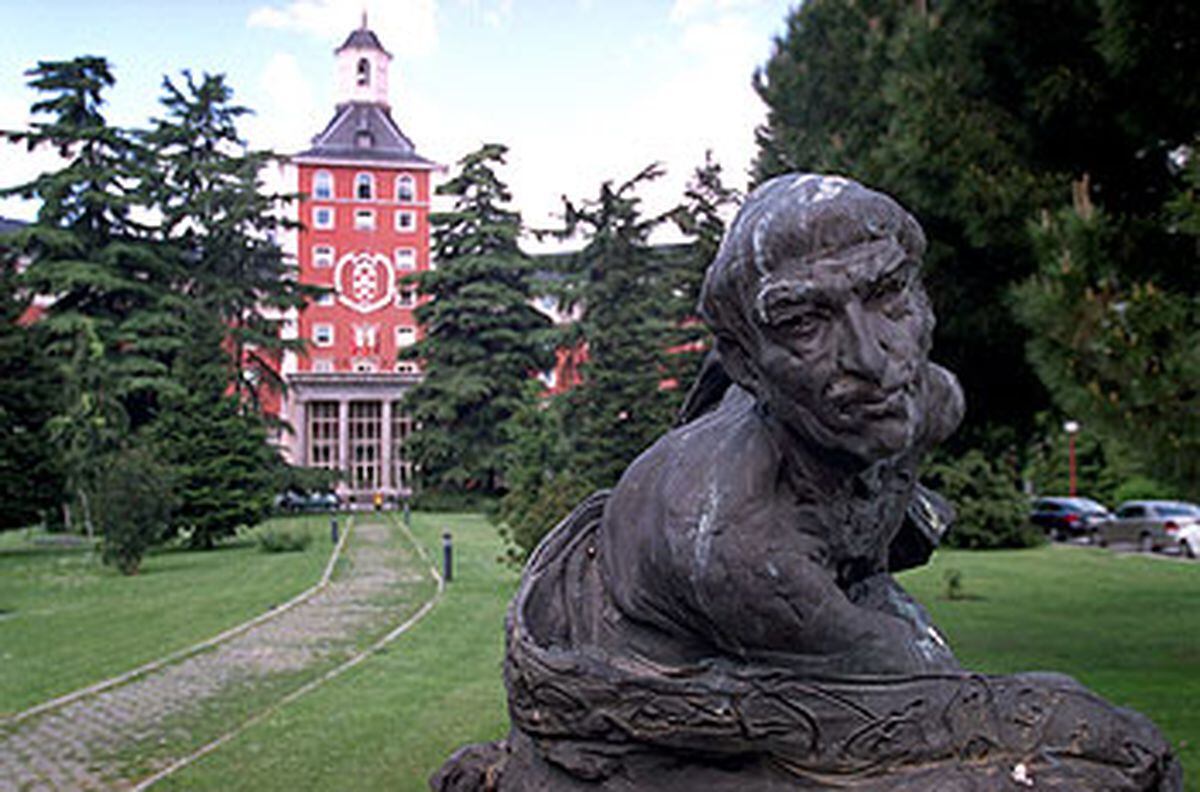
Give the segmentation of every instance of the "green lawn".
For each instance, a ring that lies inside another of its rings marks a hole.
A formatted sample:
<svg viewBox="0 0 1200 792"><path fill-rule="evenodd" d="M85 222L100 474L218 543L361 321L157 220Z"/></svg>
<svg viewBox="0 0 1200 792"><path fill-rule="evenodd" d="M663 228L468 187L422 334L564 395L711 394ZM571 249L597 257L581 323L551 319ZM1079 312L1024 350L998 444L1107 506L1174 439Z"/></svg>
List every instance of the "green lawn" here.
<svg viewBox="0 0 1200 792"><path fill-rule="evenodd" d="M49 699L118 674L212 636L284 602L318 581L331 551L328 515L288 518L287 522L311 532L314 539L304 552L264 554L247 537L210 552L165 550L148 555L138 576L124 577L102 564L89 549L45 546L30 539L22 530L0 535L0 696L0 716L9 715ZM255 530L281 523L273 520Z"/></svg>
<svg viewBox="0 0 1200 792"><path fill-rule="evenodd" d="M161 787L183 789L424 790L427 777L458 745L502 736L508 728L501 674L504 611L515 587L516 574L495 562L502 548L494 530L480 516L416 514L413 527L434 558L440 560L440 534L447 528L455 534L456 576L443 601L419 624L382 653L273 715L201 761L164 782ZM1047 669L1068 672L1113 701L1136 708L1154 719L1180 749L1190 780L1200 770L1200 609L1200 564L1112 554L1098 549L1054 547L1025 551L978 553L942 551L929 567L903 575L903 584L927 605L966 665L989 672ZM965 600L945 600L945 573L953 568L961 573ZM0 642L8 650L11 618L0 623ZM245 563L285 560L249 552ZM107 643L93 637L91 653L99 653ZM147 580L155 566L170 556L151 559ZM251 575L241 579L246 586L262 584ZM8 591L7 575L0 579L0 592ZM37 639L51 652L53 640ZM315 543L327 553L328 541Z"/></svg>

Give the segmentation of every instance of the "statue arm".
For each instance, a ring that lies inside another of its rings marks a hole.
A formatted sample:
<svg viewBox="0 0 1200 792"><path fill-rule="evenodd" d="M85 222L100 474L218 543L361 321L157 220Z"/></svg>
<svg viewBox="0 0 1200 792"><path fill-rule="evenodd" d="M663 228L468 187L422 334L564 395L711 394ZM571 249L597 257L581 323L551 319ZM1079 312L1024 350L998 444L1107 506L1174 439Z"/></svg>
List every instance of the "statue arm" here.
<svg viewBox="0 0 1200 792"><path fill-rule="evenodd" d="M886 574L869 579L861 590L852 591L853 599L839 587L829 571L797 549L755 551L743 543L737 556L722 551L714 559L707 574L696 576L694 609L703 614L711 640L724 652L744 657L771 656L778 662L793 662L820 675L903 674L940 672L959 668L922 610Z"/></svg>

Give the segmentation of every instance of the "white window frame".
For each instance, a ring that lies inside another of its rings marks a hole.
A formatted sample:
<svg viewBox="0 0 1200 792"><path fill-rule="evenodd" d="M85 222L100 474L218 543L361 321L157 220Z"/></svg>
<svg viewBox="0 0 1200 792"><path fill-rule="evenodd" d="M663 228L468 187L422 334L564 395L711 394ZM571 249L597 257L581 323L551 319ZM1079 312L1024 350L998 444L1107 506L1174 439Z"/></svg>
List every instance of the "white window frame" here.
<svg viewBox="0 0 1200 792"><path fill-rule="evenodd" d="M411 210L397 210L395 213L394 226L396 231L401 232L410 232L416 230L416 213Z"/></svg>
<svg viewBox="0 0 1200 792"><path fill-rule="evenodd" d="M336 260L336 251L334 247L329 245L314 245L312 248L312 261L314 268L332 268Z"/></svg>
<svg viewBox="0 0 1200 792"><path fill-rule="evenodd" d="M312 360L312 371L316 373L332 373L334 370L334 363L331 358L323 357L319 357Z"/></svg>
<svg viewBox="0 0 1200 792"><path fill-rule="evenodd" d="M368 325L355 325L353 329L355 341L355 346L361 348L373 348L377 346L378 340L378 326L373 324Z"/></svg>
<svg viewBox="0 0 1200 792"><path fill-rule="evenodd" d="M334 183L333 175L328 171L321 170L314 173L313 186L313 198L318 199L334 199Z"/></svg>
<svg viewBox="0 0 1200 792"><path fill-rule="evenodd" d="M417 332L415 326L403 325L399 325L394 328L395 344L397 349L403 349L414 345L417 341Z"/></svg>
<svg viewBox="0 0 1200 792"><path fill-rule="evenodd" d="M395 267L398 272L404 272L415 271L417 268L417 262L416 249L412 247L401 247L394 250L394 259Z"/></svg>
<svg viewBox="0 0 1200 792"><path fill-rule="evenodd" d="M354 230L374 230L376 226L375 210L371 209L354 209Z"/></svg>
<svg viewBox="0 0 1200 792"><path fill-rule="evenodd" d="M416 307L417 301L417 293L415 288L411 286L402 286L397 290L396 301L398 307L409 308Z"/></svg>
<svg viewBox="0 0 1200 792"><path fill-rule="evenodd" d="M396 201L403 203L411 203L416 201L416 181L411 175L405 174L401 174L396 178L395 189Z"/></svg>
<svg viewBox="0 0 1200 792"><path fill-rule="evenodd" d="M335 228L335 212L332 207L322 206L320 207L314 207L312 216L313 222L314 229L327 230ZM328 219L322 221L323 216Z"/></svg>
<svg viewBox="0 0 1200 792"><path fill-rule="evenodd" d="M356 174L354 184L354 196L355 200L374 200L375 196L375 180L374 175L368 172L360 172ZM362 194L362 187L366 186L366 195Z"/></svg>
<svg viewBox="0 0 1200 792"><path fill-rule="evenodd" d="M314 346L325 348L332 347L335 342L335 328L333 324L329 323L315 323L312 328L312 342Z"/></svg>

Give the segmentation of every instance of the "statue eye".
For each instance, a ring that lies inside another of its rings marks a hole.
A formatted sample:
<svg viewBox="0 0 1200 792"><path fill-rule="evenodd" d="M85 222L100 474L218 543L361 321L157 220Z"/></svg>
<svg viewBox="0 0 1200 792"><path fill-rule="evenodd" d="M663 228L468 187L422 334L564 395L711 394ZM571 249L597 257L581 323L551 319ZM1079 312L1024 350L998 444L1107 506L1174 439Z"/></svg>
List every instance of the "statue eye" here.
<svg viewBox="0 0 1200 792"><path fill-rule="evenodd" d="M910 306L908 287L911 279L904 274L897 274L888 277L877 283L870 295L869 302L890 318L895 319L901 318L908 314Z"/></svg>
<svg viewBox="0 0 1200 792"><path fill-rule="evenodd" d="M790 336L805 339L810 338L818 333L825 323L825 318L821 313L811 311L789 315L780 324L781 328Z"/></svg>

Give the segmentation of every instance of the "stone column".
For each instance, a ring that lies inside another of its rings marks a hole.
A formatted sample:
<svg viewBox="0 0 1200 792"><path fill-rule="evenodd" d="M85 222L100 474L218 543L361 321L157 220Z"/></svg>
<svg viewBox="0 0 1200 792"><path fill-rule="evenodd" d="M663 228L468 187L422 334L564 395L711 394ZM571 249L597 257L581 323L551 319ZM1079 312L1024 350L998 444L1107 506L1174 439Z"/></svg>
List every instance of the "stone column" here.
<svg viewBox="0 0 1200 792"><path fill-rule="evenodd" d="M309 452L309 446L310 442L307 418L308 407L307 402L296 398L293 402L293 411L289 417L294 433L294 439L292 443L294 454L292 462L298 466L306 466L310 465Z"/></svg>
<svg viewBox="0 0 1200 792"><path fill-rule="evenodd" d="M395 483L393 479L392 450L392 413L393 403L390 398L386 397L382 399L381 420L381 448L380 452L382 465L380 481L382 491L390 495L395 493Z"/></svg>
<svg viewBox="0 0 1200 792"><path fill-rule="evenodd" d="M338 460L337 467L345 477L345 486L351 491L354 486L351 469L349 433L349 400L341 399L338 403Z"/></svg>

